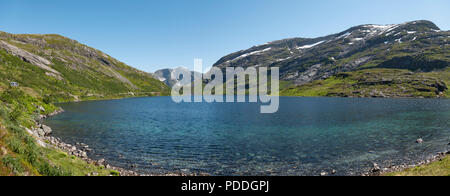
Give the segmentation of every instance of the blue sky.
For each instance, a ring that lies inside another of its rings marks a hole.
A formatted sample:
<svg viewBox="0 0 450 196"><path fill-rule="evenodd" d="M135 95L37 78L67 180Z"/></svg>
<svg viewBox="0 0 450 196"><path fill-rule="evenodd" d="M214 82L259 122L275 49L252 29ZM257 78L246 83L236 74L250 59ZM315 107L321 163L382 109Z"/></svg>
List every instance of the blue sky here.
<svg viewBox="0 0 450 196"><path fill-rule="evenodd" d="M134 67L150 72L163 68L182 66L193 68L193 58L203 58L205 67L210 66L223 56L233 52L271 41L294 37L316 37L339 32L356 25L365 24L390 24L422 19L431 20L444 30L450 30L450 1L446 0L293 0L134 0L125 1L105 0L79 0L75 1L57 0L0 0L0 31L19 33L60 34L101 50Z"/></svg>

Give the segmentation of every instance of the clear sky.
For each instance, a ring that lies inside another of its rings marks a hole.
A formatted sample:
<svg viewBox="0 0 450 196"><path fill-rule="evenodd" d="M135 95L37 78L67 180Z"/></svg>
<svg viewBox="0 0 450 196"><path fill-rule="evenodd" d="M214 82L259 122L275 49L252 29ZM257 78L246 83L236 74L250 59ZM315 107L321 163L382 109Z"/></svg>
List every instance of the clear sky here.
<svg viewBox="0 0 450 196"><path fill-rule="evenodd" d="M203 58L205 67L210 66L223 56L233 52L271 41L294 37L316 37L343 31L350 27L362 24L390 24L422 19L431 20L444 30L450 30L450 0L279 0L119 0L0 0L0 31L19 33L60 34L101 50L134 67L151 72L163 68L183 66L193 68L193 58Z"/></svg>

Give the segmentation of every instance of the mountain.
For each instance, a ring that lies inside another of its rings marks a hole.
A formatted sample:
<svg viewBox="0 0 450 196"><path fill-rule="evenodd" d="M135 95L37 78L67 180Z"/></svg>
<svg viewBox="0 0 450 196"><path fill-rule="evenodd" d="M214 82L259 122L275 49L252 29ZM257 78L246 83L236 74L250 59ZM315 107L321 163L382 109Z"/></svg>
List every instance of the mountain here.
<svg viewBox="0 0 450 196"><path fill-rule="evenodd" d="M360 25L339 33L317 38L292 38L271 42L227 55L213 65L224 70L227 67L279 67L282 86L282 95L308 96L320 96L401 97L425 97L448 96L447 87L450 83L449 74L450 48L449 44L450 32L441 30L433 23L429 21L414 21L401 24L391 25ZM345 75L339 73L350 73Z"/></svg>
<svg viewBox="0 0 450 196"><path fill-rule="evenodd" d="M43 97L48 97L52 102L65 101L74 101L90 99L122 97L130 96L157 95L167 94L170 90L165 84L154 78L148 73L140 71L125 64L100 51L82 44L74 40L58 35L18 35L0 32L0 79L0 89L8 87L11 82L16 82L30 94Z"/></svg>
<svg viewBox="0 0 450 196"><path fill-rule="evenodd" d="M171 69L162 69L157 71L153 74L155 78L156 78L168 85L170 87L172 87L177 83L181 81L182 77L178 78L175 75L175 71L177 70L180 72L190 72L191 74L191 82L195 81L194 80L194 77L196 77L200 78L202 75L202 73L191 71L186 68L180 67L179 68ZM186 85L191 83L187 83L185 84L180 84L182 85Z"/></svg>

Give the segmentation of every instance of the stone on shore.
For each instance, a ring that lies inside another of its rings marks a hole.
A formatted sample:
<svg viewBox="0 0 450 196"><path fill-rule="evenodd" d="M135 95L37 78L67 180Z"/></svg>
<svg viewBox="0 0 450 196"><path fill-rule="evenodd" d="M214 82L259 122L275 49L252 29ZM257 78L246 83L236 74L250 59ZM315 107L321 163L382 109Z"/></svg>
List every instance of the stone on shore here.
<svg viewBox="0 0 450 196"><path fill-rule="evenodd" d="M45 135L46 136L50 135L52 132L52 130L49 126L43 125L41 127Z"/></svg>
<svg viewBox="0 0 450 196"><path fill-rule="evenodd" d="M333 174L333 175L337 173L337 171L333 169L331 173Z"/></svg>
<svg viewBox="0 0 450 196"><path fill-rule="evenodd" d="M43 129L39 128L35 129L35 131L38 135L40 137L44 137L45 135L45 133Z"/></svg>

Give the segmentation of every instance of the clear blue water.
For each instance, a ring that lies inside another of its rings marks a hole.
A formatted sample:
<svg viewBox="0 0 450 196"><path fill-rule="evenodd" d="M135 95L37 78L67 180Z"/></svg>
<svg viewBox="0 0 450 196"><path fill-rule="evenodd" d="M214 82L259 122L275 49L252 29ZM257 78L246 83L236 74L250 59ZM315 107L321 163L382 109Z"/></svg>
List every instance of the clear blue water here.
<svg viewBox="0 0 450 196"><path fill-rule="evenodd" d="M271 114L259 114L260 104L254 103L173 103L170 97L155 97L105 101L59 104L67 111L46 121L54 130L54 135L69 143L84 142L95 150L89 155L93 158L104 158L112 165L128 168L132 165L134 170L148 173L178 171L189 173L205 172L214 175L317 175L323 170L329 171L335 169L338 175L357 175L367 170L375 162L382 166L388 166L392 164L414 163L442 151L447 150L450 139L450 100L428 99L372 99L350 98L307 98L281 97L279 113ZM423 138L425 142L421 145L414 142L419 138Z"/></svg>

